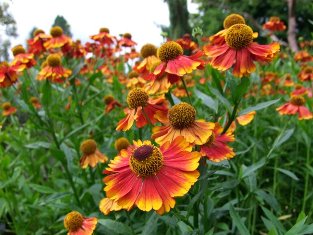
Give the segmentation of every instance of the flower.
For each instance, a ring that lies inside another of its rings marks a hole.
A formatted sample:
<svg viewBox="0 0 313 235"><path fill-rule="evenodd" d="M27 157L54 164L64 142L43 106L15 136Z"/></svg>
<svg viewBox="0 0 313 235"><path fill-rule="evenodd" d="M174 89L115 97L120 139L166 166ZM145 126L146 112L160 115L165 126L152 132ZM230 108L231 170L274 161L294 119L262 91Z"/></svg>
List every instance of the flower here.
<svg viewBox="0 0 313 235"><path fill-rule="evenodd" d="M185 34L184 34L182 38L177 39L176 41L180 46L181 44L181 46L185 52L190 53L195 51L198 47L197 43L193 41L192 40L191 35L187 33Z"/></svg>
<svg viewBox="0 0 313 235"><path fill-rule="evenodd" d="M122 35L124 36L118 41L118 45L124 47L132 47L137 45L137 43L132 40L132 35L130 33L126 33Z"/></svg>
<svg viewBox="0 0 313 235"><path fill-rule="evenodd" d="M65 216L64 221L64 226L68 231L68 235L92 235L98 221L96 217L86 218L80 213L76 211L72 211Z"/></svg>
<svg viewBox="0 0 313 235"><path fill-rule="evenodd" d="M286 87L290 87L294 86L294 83L290 73L288 73L284 75L283 78L283 85Z"/></svg>
<svg viewBox="0 0 313 235"><path fill-rule="evenodd" d="M32 38L28 40L27 41L29 48L29 52L34 54L35 55L39 55L47 50L46 49L44 46L44 43L50 39L51 39L51 36L47 34L42 30L37 28L33 34L33 38Z"/></svg>
<svg viewBox="0 0 313 235"><path fill-rule="evenodd" d="M35 109L40 109L41 107L41 105L39 99L36 97L31 97L29 100L29 101Z"/></svg>
<svg viewBox="0 0 313 235"><path fill-rule="evenodd" d="M313 66L311 66L307 65L307 66L302 67L300 73L299 71L298 78L302 81L313 81Z"/></svg>
<svg viewBox="0 0 313 235"><path fill-rule="evenodd" d="M127 97L128 108L124 109L126 116L124 119L120 120L117 125L116 130L121 130L126 131L130 129L136 120L136 127L140 128L146 125L150 122L153 124L157 123L159 120L155 118L156 114L162 118L166 116L168 111L166 99L162 97L156 98L150 98L147 92L140 88L135 88L130 91Z"/></svg>
<svg viewBox="0 0 313 235"><path fill-rule="evenodd" d="M96 41L100 43L100 44L107 45L113 45L116 40L116 38L114 36L110 35L110 30L108 28L102 27L104 28L100 28L99 33L95 35L90 36L91 39Z"/></svg>
<svg viewBox="0 0 313 235"><path fill-rule="evenodd" d="M162 144L168 141L172 142L176 137L181 136L185 138L188 143L200 145L205 144L208 139L212 134L212 130L214 129L214 123L206 122L203 120L196 120L196 111L194 107L187 103L183 102L175 105L169 110L168 115L166 119L160 117L160 119L166 126L155 126L152 130L153 134L152 137L158 144Z"/></svg>
<svg viewBox="0 0 313 235"><path fill-rule="evenodd" d="M84 141L83 141L80 146L80 149L83 154L83 155L80 160L80 164L83 169L86 168L88 167L86 166L91 166L93 169L98 163L99 162L104 163L109 160L108 159L108 158L97 149L97 143L92 139L88 139Z"/></svg>
<svg viewBox="0 0 313 235"><path fill-rule="evenodd" d="M313 118L313 114L310 112L308 108L304 106L305 104L305 100L303 96L299 95L297 96L292 96L290 99L290 101L281 106L276 109L281 115L291 115L298 114L298 119L300 120L307 119L311 119Z"/></svg>
<svg viewBox="0 0 313 235"><path fill-rule="evenodd" d="M13 106L12 106L10 102L4 102L2 105L2 110L3 108L2 115L3 116L9 116L15 113L16 113L17 109Z"/></svg>
<svg viewBox="0 0 313 235"><path fill-rule="evenodd" d="M239 124L243 126L247 125L252 121L253 121L254 118L256 114L256 111L252 111L241 115L236 118L236 120Z"/></svg>
<svg viewBox="0 0 313 235"><path fill-rule="evenodd" d="M45 42L44 43L44 47L47 49L51 49L64 47L64 46L72 44L72 39L67 36L63 34L63 29L59 26L55 26L50 29L50 33L52 37L53 38L51 38Z"/></svg>
<svg viewBox="0 0 313 235"><path fill-rule="evenodd" d="M130 144L128 140L128 139L125 138L125 137L121 137L116 140L114 145L116 150L119 152L123 149L127 149Z"/></svg>
<svg viewBox="0 0 313 235"><path fill-rule="evenodd" d="M43 66L43 67L38 74L37 77L38 80L44 80L48 79L56 83L61 83L65 81L72 73L72 71L63 67L61 64L61 59L60 55L56 54L52 54L48 56L46 60L47 62L45 66Z"/></svg>
<svg viewBox="0 0 313 235"><path fill-rule="evenodd" d="M112 211L118 211L122 209L122 207L118 205L118 203L116 201L112 200L109 198L104 198L100 201L99 206L99 208L101 212L105 215L107 215Z"/></svg>
<svg viewBox="0 0 313 235"><path fill-rule="evenodd" d="M168 79L172 84L178 81L180 77L193 71L197 69L202 69L204 66L204 61L199 58L204 54L199 50L194 54L190 56L183 55L183 49L180 44L174 41L169 41L160 46L157 51L157 55L161 62L154 70L153 74L161 77L164 73L168 73L169 75Z"/></svg>
<svg viewBox="0 0 313 235"><path fill-rule="evenodd" d="M154 145L149 141L144 141L138 140L126 150L122 150L119 155L114 158L104 172L106 175L103 180L106 185L104 188L107 197L114 201L122 208L128 210L136 206L141 210L146 211L154 210L161 214L168 212L175 206L175 202L174 197L180 197L185 195L197 180L199 176L197 169L200 157L200 153L196 152L192 152L191 146L185 141L183 137L176 137L172 143L167 142L159 147Z"/></svg>
<svg viewBox="0 0 313 235"><path fill-rule="evenodd" d="M263 29L265 29L271 31L282 31L286 30L286 27L284 23L279 17L273 16L274 17L270 17L269 21L268 21L264 24L263 25Z"/></svg>
<svg viewBox="0 0 313 235"><path fill-rule="evenodd" d="M20 66L14 66L10 65L5 61L0 63L0 87L3 88L9 87L16 83L18 79L18 72L24 70L22 69L25 69Z"/></svg>
<svg viewBox="0 0 313 235"><path fill-rule="evenodd" d="M294 60L298 62L303 62L301 63L309 62L313 60L313 58L309 52L305 50L303 50L296 52L294 55Z"/></svg>
<svg viewBox="0 0 313 235"><path fill-rule="evenodd" d="M16 66L21 70L26 69L24 68L29 68L33 67L36 63L36 61L33 54L27 53L22 45L18 45L14 47L11 50L14 56L14 58L12 62L12 66Z"/></svg>
<svg viewBox="0 0 313 235"><path fill-rule="evenodd" d="M249 74L255 71L256 67L253 61L262 62L268 62L272 61L274 57L279 50L281 46L276 42L272 43L269 45L260 45L257 43L253 42L253 33L252 29L248 26L244 24L235 24L228 29L226 33L225 39L225 43L218 45L212 45L208 44L203 47L204 52L210 59L209 63L213 67L221 71L225 71L233 67L233 74L237 77L241 77Z"/></svg>
<svg viewBox="0 0 313 235"><path fill-rule="evenodd" d="M104 101L106 105L105 112L108 113L112 111L115 107L122 107L122 104L120 103L116 100L115 99L112 95L108 95L104 97Z"/></svg>
<svg viewBox="0 0 313 235"><path fill-rule="evenodd" d="M230 127L226 132L227 133L222 133L223 129L219 123L215 123L215 126L212 134L209 138L205 144L200 147L200 152L202 156L206 156L209 160L214 162L218 162L232 158L236 155L235 154L232 147L227 146L228 142L232 142L235 141L234 134L233 136L233 131Z"/></svg>

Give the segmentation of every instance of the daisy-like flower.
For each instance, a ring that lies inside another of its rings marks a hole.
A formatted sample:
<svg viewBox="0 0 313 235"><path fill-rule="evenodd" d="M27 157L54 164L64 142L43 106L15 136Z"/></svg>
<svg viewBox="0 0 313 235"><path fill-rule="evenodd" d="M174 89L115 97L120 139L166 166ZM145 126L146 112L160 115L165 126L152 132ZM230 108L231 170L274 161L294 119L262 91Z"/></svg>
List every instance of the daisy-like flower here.
<svg viewBox="0 0 313 235"><path fill-rule="evenodd" d="M200 153L196 152L192 152L192 147L181 136L174 139L172 143L167 142L159 147L155 146L149 141L134 141L134 145L129 146L127 150L122 150L118 156L111 162L104 172L107 176L103 180L106 185L104 189L107 197L114 201L124 209L129 210L135 206L144 211L154 210L161 214L168 212L175 206L175 202L174 197L180 197L185 195L197 180L199 176L197 169L200 157Z"/></svg>
<svg viewBox="0 0 313 235"><path fill-rule="evenodd" d="M158 144L162 144L168 141L172 142L176 137L181 136L185 138L187 142L192 144L201 145L205 144L212 134L212 130L214 129L214 123L203 121L205 120L196 120L196 111L194 107L187 103L183 102L173 106L168 112L168 116L165 120L164 118L160 119L166 126L155 126L152 131L153 133L152 137Z"/></svg>
<svg viewBox="0 0 313 235"><path fill-rule="evenodd" d="M98 220L96 217L87 218L85 217L80 213L76 211L72 211L65 216L64 221L64 226L68 231L67 235L92 235L94 230L95 230Z"/></svg>
<svg viewBox="0 0 313 235"><path fill-rule="evenodd" d="M110 35L110 30L108 28L104 27L102 28L100 28L99 33L95 35L90 36L91 39L96 41L103 45L111 45L115 43L116 42L116 38L114 36Z"/></svg>
<svg viewBox="0 0 313 235"><path fill-rule="evenodd" d="M44 43L50 39L51 39L51 36L47 34L42 30L41 29L37 29L33 34L33 38L29 39L27 42L29 47L28 51L33 54L35 55L39 55L47 50L46 49L44 46Z"/></svg>
<svg viewBox="0 0 313 235"><path fill-rule="evenodd" d="M305 105L305 101L304 97L299 95L300 96L292 96L290 99L290 101L281 106L276 109L281 115L293 115L298 114L298 119L301 120L305 119L305 120L313 118L313 115Z"/></svg>
<svg viewBox="0 0 313 235"><path fill-rule="evenodd" d="M154 124L158 122L160 118L166 117L168 111L167 104L166 100L162 97L158 98L150 98L147 92L140 88L135 88L129 92L127 97L127 101L129 108L124 109L126 116L124 119L120 120L117 126L116 130L128 131L136 120L136 127L140 128L146 125L150 122ZM158 115L158 119L154 116Z"/></svg>
<svg viewBox="0 0 313 235"><path fill-rule="evenodd" d="M312 91L311 89L304 86L300 84L296 84L298 85L295 85L295 89L291 92L291 96L300 96L298 95L304 96L306 95L311 98L313 96Z"/></svg>
<svg viewBox="0 0 313 235"><path fill-rule="evenodd" d="M123 137L119 137L121 138L118 138L115 142L114 146L117 151L119 152L123 149L127 149L129 147L130 143L127 138Z"/></svg>
<svg viewBox="0 0 313 235"><path fill-rule="evenodd" d="M0 63L0 87L3 88L9 87L16 83L18 79L18 72L23 70L25 68L25 64L24 67L18 66L14 65L16 66L9 65L6 61Z"/></svg>
<svg viewBox="0 0 313 235"><path fill-rule="evenodd" d="M273 16L274 17L270 17L269 21L268 21L264 24L263 25L263 29L265 29L271 31L282 31L286 30L286 26L282 20L281 22L281 19L279 17Z"/></svg>
<svg viewBox="0 0 313 235"><path fill-rule="evenodd" d="M99 151L97 147L97 143L92 139L88 139L84 141L83 141L80 146L80 149L83 154L80 160L80 164L83 169L88 167L89 166L93 168L100 162L103 163L107 162L108 160L107 156L106 156Z"/></svg>
<svg viewBox="0 0 313 235"><path fill-rule="evenodd" d="M12 106L10 102L6 102L2 104L2 110L3 108L2 115L3 116L9 116L15 113L16 113L17 109L13 106Z"/></svg>
<svg viewBox="0 0 313 235"><path fill-rule="evenodd" d="M122 104L120 103L116 100L115 99L112 95L108 95L104 97L104 101L106 105L105 112L105 113L109 113L110 112L116 107L122 107Z"/></svg>
<svg viewBox="0 0 313 235"><path fill-rule="evenodd" d="M101 212L105 215L107 215L112 211L118 211L122 209L122 207L115 201L109 198L104 198L100 201L99 206L99 208Z"/></svg>
<svg viewBox="0 0 313 235"><path fill-rule="evenodd" d="M146 83L146 80L145 80L141 77L140 76L137 72L133 70L128 73L128 80L126 86L129 90L136 88L143 88Z"/></svg>
<svg viewBox="0 0 313 235"><path fill-rule="evenodd" d="M59 26L55 26L51 28L50 33L52 37L52 38L48 40L45 42L44 43L45 48L48 49L61 48L69 44L72 44L72 39L67 36L63 34L63 29Z"/></svg>
<svg viewBox="0 0 313 235"><path fill-rule="evenodd" d="M303 51L299 51L295 53L294 58L295 61L305 63L305 62L309 62L313 60L313 58L310 53L306 50L301 50Z"/></svg>
<svg viewBox="0 0 313 235"><path fill-rule="evenodd" d="M237 77L241 77L249 74L255 71L256 67L254 61L263 63L272 61L274 57L279 50L281 46L276 42L272 43L269 45L260 45L257 43L253 42L253 33L252 29L248 26L244 24L236 24L227 29L225 39L225 43L220 45L207 45L203 47L204 52L210 59L209 64L210 62L211 66L221 71L225 71L233 67L233 74Z"/></svg>
<svg viewBox="0 0 313 235"><path fill-rule="evenodd" d="M157 51L157 55L161 62L154 70L153 74L157 76L161 76L165 73L168 73L168 79L172 84L176 82L184 75L192 72L197 69L201 69L204 68L204 61L199 58L204 54L199 50L194 54L190 56L183 55L183 49L180 44L174 41L168 41L159 47Z"/></svg>
<svg viewBox="0 0 313 235"><path fill-rule="evenodd" d="M68 54L66 55L72 58L84 58L85 54L86 56L86 51L82 44L80 40L77 40L73 42L70 47L66 54Z"/></svg>
<svg viewBox="0 0 313 235"><path fill-rule="evenodd" d="M231 142L235 141L234 134L233 136L233 131L230 127L226 132L227 133L222 134L223 130L223 129L219 123L215 123L215 126L212 134L209 138L205 144L200 147L200 152L202 156L206 156L210 161L217 162L233 158L235 154L232 148L228 146L228 143Z"/></svg>
<svg viewBox="0 0 313 235"><path fill-rule="evenodd" d="M118 41L118 46L125 47L132 47L137 45L137 43L132 40L132 35L129 33L126 33L122 35L124 36Z"/></svg>
<svg viewBox="0 0 313 235"><path fill-rule="evenodd" d="M313 81L313 66L311 66L307 65L307 66L302 67L300 73L299 71L298 78L302 81Z"/></svg>
<svg viewBox="0 0 313 235"><path fill-rule="evenodd" d="M283 78L283 85L286 87L290 87L294 86L294 83L290 73L288 73L284 75Z"/></svg>
<svg viewBox="0 0 313 235"><path fill-rule="evenodd" d="M52 54L47 57L47 63L43 67L38 74L37 79L40 80L44 80L48 79L56 83L63 83L72 73L72 71L63 67L61 64L61 59L60 55L56 54Z"/></svg>
<svg viewBox="0 0 313 235"><path fill-rule="evenodd" d="M38 98L36 97L31 97L29 100L29 101L35 109L40 109L41 108L41 104Z"/></svg>
<svg viewBox="0 0 313 235"><path fill-rule="evenodd" d="M196 42L192 41L191 35L187 33L188 34L184 34L182 38L177 39L176 42L181 45L185 53L186 54L187 54L191 53L197 49L198 49L198 46Z"/></svg>
<svg viewBox="0 0 313 235"><path fill-rule="evenodd" d="M36 61L34 58L34 54L28 53L27 53L22 45L18 45L14 47L11 50L14 56L12 63L13 66L17 66L20 70L23 68L29 68L33 67L36 63Z"/></svg>

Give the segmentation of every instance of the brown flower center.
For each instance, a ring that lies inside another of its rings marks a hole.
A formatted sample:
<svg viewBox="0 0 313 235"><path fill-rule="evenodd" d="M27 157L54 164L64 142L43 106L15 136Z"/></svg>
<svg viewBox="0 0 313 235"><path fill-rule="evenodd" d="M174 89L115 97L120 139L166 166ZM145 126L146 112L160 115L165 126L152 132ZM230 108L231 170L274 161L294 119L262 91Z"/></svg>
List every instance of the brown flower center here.
<svg viewBox="0 0 313 235"><path fill-rule="evenodd" d="M290 103L296 106L303 106L305 104L305 100L304 97L300 96L293 96L292 98L291 96Z"/></svg>
<svg viewBox="0 0 313 235"><path fill-rule="evenodd" d="M237 14L231 14L227 16L224 20L223 25L225 29L227 29L232 26L236 24L245 24L245 20L241 15Z"/></svg>
<svg viewBox="0 0 313 235"><path fill-rule="evenodd" d="M55 26L51 28L50 33L52 37L60 37L63 33L63 29L59 26Z"/></svg>
<svg viewBox="0 0 313 235"><path fill-rule="evenodd" d="M272 22L279 22L280 20L280 18L276 16L272 16L274 17L270 17L269 21Z"/></svg>
<svg viewBox="0 0 313 235"><path fill-rule="evenodd" d="M126 137L122 137L120 138L115 141L115 149L119 152L123 149L127 149L130 144L128 140L129 139L124 138Z"/></svg>
<svg viewBox="0 0 313 235"><path fill-rule="evenodd" d="M163 156L160 150L156 147L152 145L142 145L135 150L130 158L130 165L132 170L138 175L142 177L145 177L150 176L155 174L162 168L163 164Z"/></svg>
<svg viewBox="0 0 313 235"><path fill-rule="evenodd" d="M188 104L189 103L182 102L182 103L175 105L169 110L169 120L171 125L176 129L182 129L190 127L195 122L196 112L195 108Z"/></svg>
<svg viewBox="0 0 313 235"><path fill-rule="evenodd" d="M79 230L82 226L84 219L82 215L78 212L77 211L73 211L69 213L68 213L65 218L64 221L64 225L67 230L71 232L74 232Z"/></svg>
<svg viewBox="0 0 313 235"><path fill-rule="evenodd" d="M83 154L86 155L90 155L96 152L97 147L97 143L92 139L88 139L84 141L83 141L80 146L80 148Z"/></svg>
<svg viewBox="0 0 313 235"><path fill-rule="evenodd" d="M134 89L130 91L127 97L127 101L128 105L131 109L135 109L139 107L143 107L147 105L149 97L147 93L142 89L138 88L134 88Z"/></svg>
<svg viewBox="0 0 313 235"><path fill-rule="evenodd" d="M53 67L57 67L61 65L61 59L59 55L57 54L52 54L47 57L47 62L49 66Z"/></svg>
<svg viewBox="0 0 313 235"><path fill-rule="evenodd" d="M108 95L104 97L104 100L105 104L109 104L114 101L114 97L112 95Z"/></svg>
<svg viewBox="0 0 313 235"><path fill-rule="evenodd" d="M157 52L157 47L152 44L146 44L142 47L140 52L142 57L145 58L146 58L150 56L154 56L152 55L156 56Z"/></svg>
<svg viewBox="0 0 313 235"><path fill-rule="evenodd" d="M10 102L6 102L2 104L2 108L5 110L9 110L11 107L11 103Z"/></svg>
<svg viewBox="0 0 313 235"><path fill-rule="evenodd" d="M132 37L133 36L129 33L125 33L123 36L124 38L131 39Z"/></svg>
<svg viewBox="0 0 313 235"><path fill-rule="evenodd" d="M18 45L14 47L11 49L11 50L14 56L18 55L19 54L24 54L26 52L23 46L22 45Z"/></svg>
<svg viewBox="0 0 313 235"><path fill-rule="evenodd" d="M228 29L226 33L225 40L228 46L229 46L237 50L240 49L247 47L253 40L253 30L248 26L244 24L235 24Z"/></svg>
<svg viewBox="0 0 313 235"><path fill-rule="evenodd" d="M31 96L30 101L32 104L36 104L40 102L39 101L37 97L32 97Z"/></svg>
<svg viewBox="0 0 313 235"><path fill-rule="evenodd" d="M104 27L102 28L100 28L99 32L101 33L105 32L106 33L110 33L110 30L108 28Z"/></svg>
<svg viewBox="0 0 313 235"><path fill-rule="evenodd" d="M34 37L42 33L44 33L44 31L40 29L36 29L33 34Z"/></svg>
<svg viewBox="0 0 313 235"><path fill-rule="evenodd" d="M133 78L137 78L139 75L136 71L132 71L128 73L128 77L129 79Z"/></svg>
<svg viewBox="0 0 313 235"><path fill-rule="evenodd" d="M181 55L183 55L183 48L177 42L171 41L167 41L169 42L165 42L157 51L157 54L159 58L162 62L166 62L174 59Z"/></svg>

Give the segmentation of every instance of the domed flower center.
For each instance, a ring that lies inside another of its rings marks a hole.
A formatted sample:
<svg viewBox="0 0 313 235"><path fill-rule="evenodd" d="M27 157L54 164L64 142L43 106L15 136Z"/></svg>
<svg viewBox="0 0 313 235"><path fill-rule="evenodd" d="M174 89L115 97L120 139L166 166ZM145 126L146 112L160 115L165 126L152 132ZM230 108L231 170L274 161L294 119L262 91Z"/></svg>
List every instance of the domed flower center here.
<svg viewBox="0 0 313 235"><path fill-rule="evenodd" d="M59 26L55 26L51 28L50 33L52 37L60 37L63 33L63 29Z"/></svg>
<svg viewBox="0 0 313 235"><path fill-rule="evenodd" d="M190 127L195 121L196 112L195 108L188 104L189 103L182 102L182 103L175 105L169 110L169 120L171 125L176 129L182 129Z"/></svg>
<svg viewBox="0 0 313 235"><path fill-rule="evenodd" d="M133 36L129 33L125 33L123 36L124 38L131 39L132 37Z"/></svg>
<svg viewBox="0 0 313 235"><path fill-rule="evenodd" d="M100 28L99 32L101 33L105 32L106 33L110 33L110 30L109 29L104 27L105 28Z"/></svg>
<svg viewBox="0 0 313 235"><path fill-rule="evenodd" d="M44 33L44 31L40 29L36 29L33 34L34 37L42 33Z"/></svg>
<svg viewBox="0 0 313 235"><path fill-rule="evenodd" d="M19 54L24 54L26 52L22 45L18 45L16 46L11 49L14 56L18 55Z"/></svg>
<svg viewBox="0 0 313 235"><path fill-rule="evenodd" d="M304 97L300 96L293 96L292 98L291 96L290 103L296 106L303 106L305 104L305 100Z"/></svg>
<svg viewBox="0 0 313 235"><path fill-rule="evenodd" d="M130 78L136 78L140 75L135 71L132 71L128 73L128 78L132 79Z"/></svg>
<svg viewBox="0 0 313 235"><path fill-rule="evenodd" d="M84 141L83 141L80 146L80 148L83 154L86 155L90 155L96 152L97 147L97 143L92 139L88 139Z"/></svg>
<svg viewBox="0 0 313 235"><path fill-rule="evenodd" d="M124 138L126 137L122 137L120 138L115 141L115 149L119 152L123 149L127 149L130 144L128 140L129 139Z"/></svg>
<svg viewBox="0 0 313 235"><path fill-rule="evenodd" d="M232 26L236 24L245 24L245 20L241 15L237 14L231 14L227 16L224 20L223 25L225 29L227 29Z"/></svg>
<svg viewBox="0 0 313 235"><path fill-rule="evenodd" d="M253 30L248 26L244 24L235 24L228 29L226 33L225 40L228 46L237 50L240 49L247 47L253 40Z"/></svg>
<svg viewBox="0 0 313 235"><path fill-rule="evenodd" d="M272 16L274 17L270 17L269 21L272 22L279 22L280 20L280 18L276 16Z"/></svg>
<svg viewBox="0 0 313 235"><path fill-rule="evenodd" d="M149 97L147 93L142 89L138 88L135 88L130 91L127 97L127 101L128 105L131 109L135 109L139 107L143 107L147 105Z"/></svg>
<svg viewBox="0 0 313 235"><path fill-rule="evenodd" d="M114 101L114 97L112 95L108 95L104 97L104 100L105 104L109 104Z"/></svg>
<svg viewBox="0 0 313 235"><path fill-rule="evenodd" d="M156 56L157 52L157 47L152 44L145 44L141 49L140 53L143 58L146 58L150 56L154 56L152 55Z"/></svg>
<svg viewBox="0 0 313 235"><path fill-rule="evenodd" d="M69 213L68 213L65 218L64 221L64 225L67 230L73 232L78 231L82 226L84 219L82 215L78 212L77 211L73 211Z"/></svg>
<svg viewBox="0 0 313 235"><path fill-rule="evenodd" d="M173 41L170 41L165 43L157 50L157 54L160 59L162 62L166 62L174 59L181 55L183 55L183 48L178 43Z"/></svg>
<svg viewBox="0 0 313 235"><path fill-rule="evenodd" d="M216 138L214 133L212 133L212 134L208 139L205 145L209 146L213 145L211 144L215 141L215 137Z"/></svg>
<svg viewBox="0 0 313 235"><path fill-rule="evenodd" d="M39 101L37 97L32 97L31 96L30 101L32 104L36 104L40 102Z"/></svg>
<svg viewBox="0 0 313 235"><path fill-rule="evenodd" d="M61 65L61 59L59 55L57 54L52 54L47 57L47 62L49 66L53 67L57 67Z"/></svg>
<svg viewBox="0 0 313 235"><path fill-rule="evenodd" d="M304 69L304 73L309 74L313 73L313 67L307 67Z"/></svg>
<svg viewBox="0 0 313 235"><path fill-rule="evenodd" d="M145 145L138 147L133 153L133 154L130 158L130 165L132 170L138 175L142 177L145 177L150 176L155 174L162 168L163 164L163 156L159 149L159 148L156 147L151 145Z"/></svg>
<svg viewBox="0 0 313 235"><path fill-rule="evenodd" d="M11 108L11 103L10 102L6 102L2 104L2 108L7 111L8 110Z"/></svg>

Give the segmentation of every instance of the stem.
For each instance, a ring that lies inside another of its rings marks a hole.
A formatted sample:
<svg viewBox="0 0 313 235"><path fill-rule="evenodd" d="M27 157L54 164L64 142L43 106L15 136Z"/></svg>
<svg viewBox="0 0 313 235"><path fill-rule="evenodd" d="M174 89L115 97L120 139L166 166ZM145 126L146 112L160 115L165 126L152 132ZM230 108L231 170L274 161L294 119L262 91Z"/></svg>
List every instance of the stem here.
<svg viewBox="0 0 313 235"><path fill-rule="evenodd" d="M189 103L191 104L191 99L189 94L188 91L186 84L183 77L181 77L181 80L185 90L186 91Z"/></svg>
<svg viewBox="0 0 313 235"><path fill-rule="evenodd" d="M169 92L165 94L166 98L167 98L171 105L172 106L176 105L175 104L171 94L170 91Z"/></svg>
<svg viewBox="0 0 313 235"><path fill-rule="evenodd" d="M306 170L305 177L305 182L303 198L302 209L302 211L305 211L306 205L306 199L308 191L309 181L309 170ZM306 160L306 167L310 165L310 151L311 145L309 145L308 147L307 145Z"/></svg>
<svg viewBox="0 0 313 235"><path fill-rule="evenodd" d="M238 107L240 103L241 99L240 99L236 102L231 115L226 125L223 130L222 134L226 133L226 132L229 128L234 120L235 120Z"/></svg>
<svg viewBox="0 0 313 235"><path fill-rule="evenodd" d="M274 167L274 171L273 176L274 174L273 179L273 195L275 198L276 193L277 183L277 175L278 171L277 173L278 163L278 157L276 157L275 160Z"/></svg>
<svg viewBox="0 0 313 235"><path fill-rule="evenodd" d="M71 81L71 85L73 90L74 95L74 99L76 103L77 108L80 121L83 126L84 124L84 120L83 118L81 106L80 106L78 98L77 91L75 84L75 80L74 79Z"/></svg>

